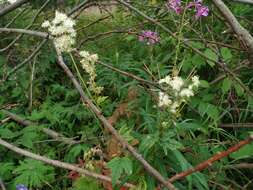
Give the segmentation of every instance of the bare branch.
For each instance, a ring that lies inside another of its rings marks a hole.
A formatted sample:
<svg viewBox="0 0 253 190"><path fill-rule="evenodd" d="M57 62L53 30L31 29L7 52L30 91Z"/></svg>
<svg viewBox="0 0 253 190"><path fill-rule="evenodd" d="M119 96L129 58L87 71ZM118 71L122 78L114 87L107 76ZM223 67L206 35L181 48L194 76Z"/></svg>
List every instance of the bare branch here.
<svg viewBox="0 0 253 190"><path fill-rule="evenodd" d="M30 35L35 36L41 37L44 38L50 38L49 34L44 32L42 32L31 30L22 29L12 28L0 28L0 32L10 32L21 33Z"/></svg>
<svg viewBox="0 0 253 190"><path fill-rule="evenodd" d="M233 0L240 3L244 3L253 5L253 0Z"/></svg>
<svg viewBox="0 0 253 190"><path fill-rule="evenodd" d="M49 159L49 158L32 153L23 149L17 147L5 141L0 138L0 145L1 145L17 153L25 156L36 160L41 161L50 165L61 168L66 169L71 171L75 171L86 176L94 178L101 181L111 182L111 178L110 177L95 173L81 168L74 165L56 160ZM135 186L134 185L129 183L125 183L124 186L127 187L131 188ZM120 183L119 181L118 183Z"/></svg>
<svg viewBox="0 0 253 190"><path fill-rule="evenodd" d="M0 184L1 190L6 190L3 180L2 180L0 176Z"/></svg>
<svg viewBox="0 0 253 190"><path fill-rule="evenodd" d="M215 5L219 10L223 16L229 24L232 29L237 35L239 39L243 41L246 45L248 49L249 57L252 65L253 63L253 38L249 32L242 26L241 25L233 14L229 9L223 2L222 0L212 0Z"/></svg>
<svg viewBox="0 0 253 190"><path fill-rule="evenodd" d="M16 1L16 2L9 5L5 7L0 10L0 17L5 15L14 10L18 8L24 4L28 2L28 0L20 0Z"/></svg>
<svg viewBox="0 0 253 190"><path fill-rule="evenodd" d="M230 124L220 124L219 127L222 128L253 128L253 123L234 123Z"/></svg>

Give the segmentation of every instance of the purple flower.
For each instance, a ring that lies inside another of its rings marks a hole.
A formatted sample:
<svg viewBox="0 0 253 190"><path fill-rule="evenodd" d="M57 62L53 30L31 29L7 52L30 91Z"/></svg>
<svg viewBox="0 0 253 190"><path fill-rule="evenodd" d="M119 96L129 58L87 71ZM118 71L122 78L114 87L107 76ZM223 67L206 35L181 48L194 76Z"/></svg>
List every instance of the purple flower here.
<svg viewBox="0 0 253 190"><path fill-rule="evenodd" d="M181 0L168 0L166 4L167 8L170 9L174 10L176 13L176 14L180 14L182 10L181 6L180 6L181 4Z"/></svg>
<svg viewBox="0 0 253 190"><path fill-rule="evenodd" d="M138 40L142 42L146 42L147 44L148 45L155 44L159 42L160 40L160 38L157 32L154 32L149 30L147 31L142 31L141 34L138 35Z"/></svg>
<svg viewBox="0 0 253 190"><path fill-rule="evenodd" d="M21 184L17 184L19 185L16 185L16 190L28 190L28 189L25 185Z"/></svg>
<svg viewBox="0 0 253 190"><path fill-rule="evenodd" d="M196 12L195 16L196 18L197 19L202 16L208 16L209 12L209 8L207 6L203 6L202 4L202 0L195 0L194 2L190 2L186 7L187 9L191 9L193 7L195 8Z"/></svg>

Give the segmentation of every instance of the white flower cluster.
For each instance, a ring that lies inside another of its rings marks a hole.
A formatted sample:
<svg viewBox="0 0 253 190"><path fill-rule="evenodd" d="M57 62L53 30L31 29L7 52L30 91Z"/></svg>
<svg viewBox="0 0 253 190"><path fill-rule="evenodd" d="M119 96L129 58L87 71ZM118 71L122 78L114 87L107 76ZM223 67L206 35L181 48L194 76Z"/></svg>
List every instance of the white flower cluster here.
<svg viewBox="0 0 253 190"><path fill-rule="evenodd" d="M55 18L50 22L51 21L46 21L42 23L42 27L47 28L48 28L49 34L53 36L55 45L61 52L69 52L71 51L73 46L75 43L76 32L74 28L75 24L75 21L67 16L66 14L56 11L55 16Z"/></svg>
<svg viewBox="0 0 253 190"><path fill-rule="evenodd" d="M159 91L159 99L158 106L161 107L168 107L170 112L172 113L176 113L177 109L180 105L183 102L187 101L187 99L193 96L194 96L194 92L198 87L200 83L199 78L198 76L192 76L191 81L183 80L181 77L177 76L173 77L169 76L166 76L166 77L160 80L159 81L159 82L163 87L166 91L166 92Z"/></svg>
<svg viewBox="0 0 253 190"><path fill-rule="evenodd" d="M95 63L96 63L98 59L98 55L96 54L90 54L89 52L85 51L80 51L79 53L82 58L81 61L80 61L83 68L89 75L90 77L88 82L90 90L92 91L96 94L100 94L102 92L103 88L96 85L95 79L97 75L95 69Z"/></svg>

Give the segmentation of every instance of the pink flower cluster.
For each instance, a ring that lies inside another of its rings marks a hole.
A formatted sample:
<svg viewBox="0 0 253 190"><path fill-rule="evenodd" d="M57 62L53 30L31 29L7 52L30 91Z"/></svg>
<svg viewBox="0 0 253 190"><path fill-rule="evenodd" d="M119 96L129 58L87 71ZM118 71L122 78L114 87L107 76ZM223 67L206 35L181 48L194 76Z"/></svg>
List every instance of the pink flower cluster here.
<svg viewBox="0 0 253 190"><path fill-rule="evenodd" d="M194 2L187 3L189 4L184 8L189 9L190 9L194 8L196 12L195 17L197 19L201 17L202 16L208 16L209 12L209 8L206 6L202 5L202 0L194 0ZM177 13L175 14L180 14L182 12L183 8L181 5L181 0L168 0L168 2L166 4L167 8L175 11Z"/></svg>
<svg viewBox="0 0 253 190"><path fill-rule="evenodd" d="M160 40L160 38L157 32L153 32L153 31L148 30L146 31L142 31L141 34L138 35L138 37L139 41L144 42L148 43L146 44L149 45L150 45L158 43Z"/></svg>

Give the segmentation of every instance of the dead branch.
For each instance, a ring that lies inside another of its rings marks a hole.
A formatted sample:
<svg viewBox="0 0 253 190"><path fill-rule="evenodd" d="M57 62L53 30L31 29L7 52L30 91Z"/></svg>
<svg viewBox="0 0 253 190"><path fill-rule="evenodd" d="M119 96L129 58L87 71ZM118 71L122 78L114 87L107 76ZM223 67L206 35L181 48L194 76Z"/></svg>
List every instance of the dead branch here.
<svg viewBox="0 0 253 190"><path fill-rule="evenodd" d="M1 190L6 190L6 188L2 179L0 177L0 184Z"/></svg>
<svg viewBox="0 0 253 190"><path fill-rule="evenodd" d="M253 5L253 0L233 0L236 2L240 3L244 3Z"/></svg>
<svg viewBox="0 0 253 190"><path fill-rule="evenodd" d="M220 124L219 127L222 128L253 128L253 123L234 123L230 124Z"/></svg>
<svg viewBox="0 0 253 190"><path fill-rule="evenodd" d="M5 141L0 138L0 145L1 145L21 155L31 158L35 160L41 161L50 165L61 168L66 169L71 171L75 171L86 176L94 178L101 181L111 182L111 178L107 176L95 173L84 169L68 163L62 162L57 160L53 160L43 156L38 155L33 153L17 147ZM135 186L134 185L129 183L125 183L124 186L127 187L131 188ZM118 181L119 185L121 182Z"/></svg>
<svg viewBox="0 0 253 190"><path fill-rule="evenodd" d="M246 45L248 49L249 57L252 65L253 63L253 38L249 32L242 26L241 25L233 14L228 7L224 4L222 0L212 0L215 5L219 10L223 16L229 24L231 28L237 35L239 39L243 41Z"/></svg>
<svg viewBox="0 0 253 190"><path fill-rule="evenodd" d="M220 152L216 154L207 160L199 164L195 167L182 172L175 175L168 180L169 182L173 182L177 180L181 179L194 173L197 172L201 171L212 165L215 162L221 159L226 157L230 154L236 151L237 151L244 146L251 143L253 140L253 136L250 136L248 139L241 141L235 145L231 147L227 150L222 152Z"/></svg>
<svg viewBox="0 0 253 190"><path fill-rule="evenodd" d="M230 169L234 168L239 169L251 169L252 171L253 167L253 163L242 163L238 164L234 164L226 166L225 165L225 169Z"/></svg>
<svg viewBox="0 0 253 190"><path fill-rule="evenodd" d="M9 5L5 7L0 10L0 17L5 15L14 10L18 8L24 4L28 2L28 0L20 0L16 1L16 2Z"/></svg>

